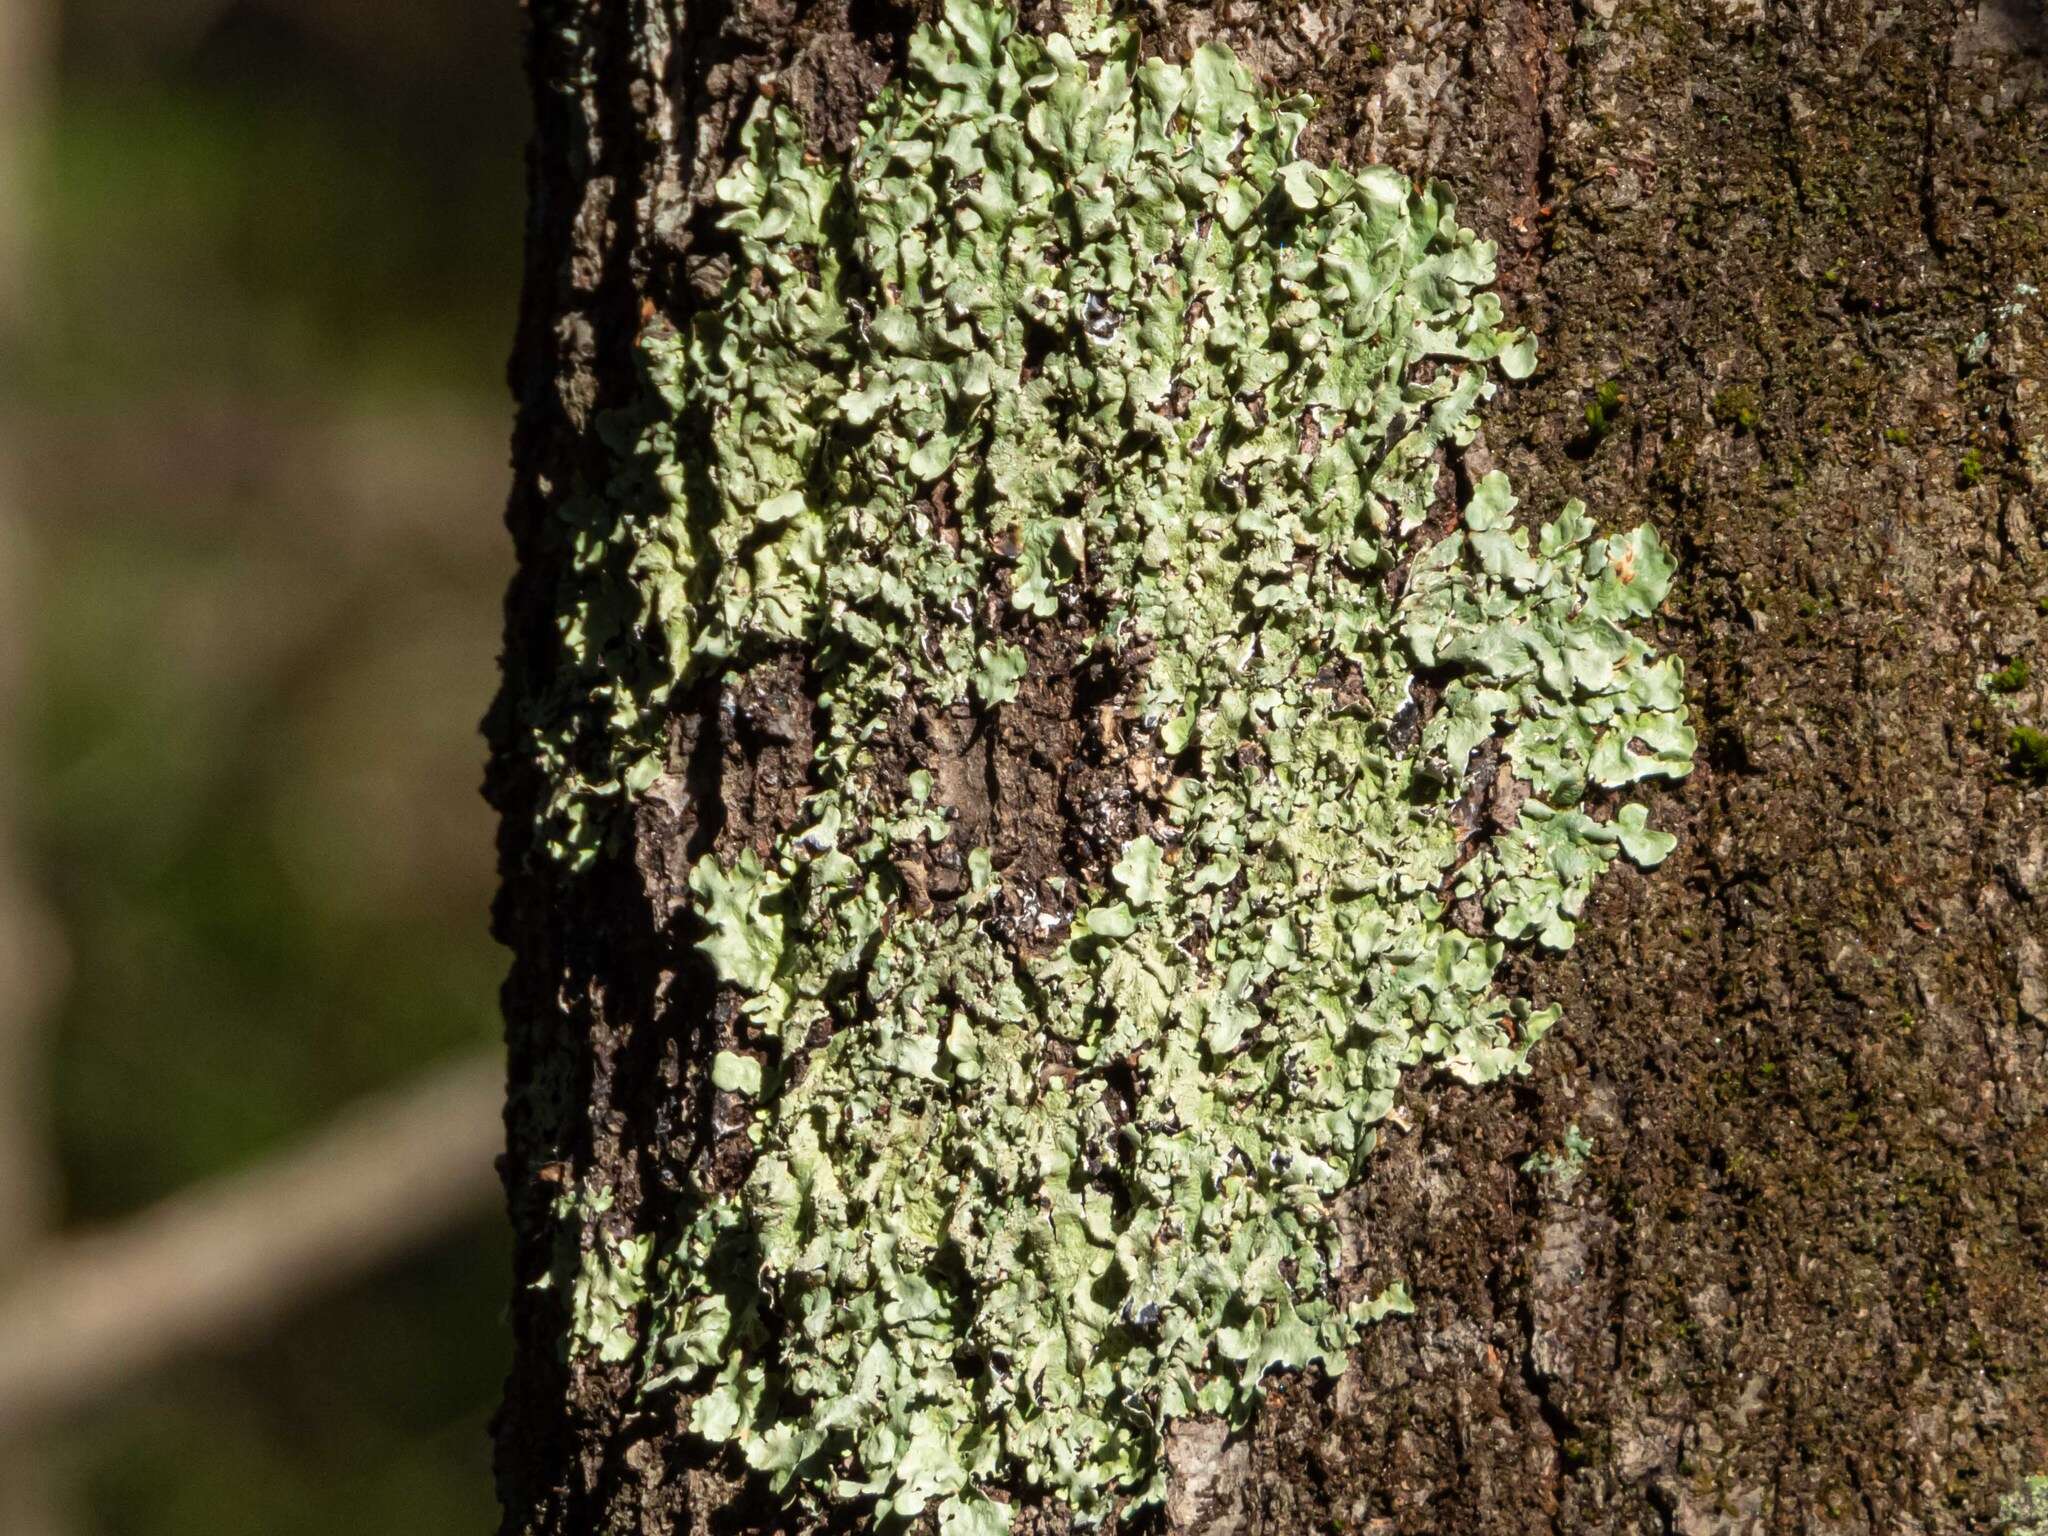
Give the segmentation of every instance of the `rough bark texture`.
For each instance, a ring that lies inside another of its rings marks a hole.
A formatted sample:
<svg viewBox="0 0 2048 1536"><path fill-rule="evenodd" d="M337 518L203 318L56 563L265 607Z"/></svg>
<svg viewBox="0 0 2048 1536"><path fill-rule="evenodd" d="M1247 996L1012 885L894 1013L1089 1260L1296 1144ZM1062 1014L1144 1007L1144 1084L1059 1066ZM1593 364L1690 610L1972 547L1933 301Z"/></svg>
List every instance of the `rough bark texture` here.
<svg viewBox="0 0 2048 1536"><path fill-rule="evenodd" d="M1954 1532L1992 1529L2000 1496L2048 1457L2048 793L2009 765L2011 727L2048 724L2044 684L1987 694L1977 680L2017 654L2047 672L2048 311L2019 285L2048 282L2048 27L2035 0L1415 0L1411 5L1155 0L1143 9L1151 47L1221 37L1278 84L1320 96L1316 152L1437 176L1458 192L1465 220L1499 241L1510 316L1536 329L1544 365L1490 406L1482 446L1539 512L1577 493L1608 526L1653 520L1685 561L1659 642L1688 656L1705 761L1656 811L1683 839L1662 871L1610 877L1575 950L1521 979L1567 1015L1516 1092L1422 1084L1352 1204L1354 1241L1414 1289L1417 1315L1380 1324L1344 1379L1281 1384L1249 1434L1225 1446L1194 1425L1170 1446L1175 1495L1130 1525L1198 1532ZM634 859L572 883L528 855L533 784L499 743L489 791L506 813L499 931L516 957L505 995L514 1085L505 1178L518 1234L517 1360L497 1434L508 1533L794 1530L794 1519L679 1434L673 1404L633 1398L628 1368L563 1358L563 1297L532 1285L556 1260L555 1196L568 1182L612 1187L614 1231L656 1228L674 1199L674 1172L716 1140L700 1067L723 1022L674 916L690 857L772 837L801 800L809 709L796 666L705 690L678 714L672 759L689 789L641 810ZM625 396L644 305L679 316L716 280L721 247L701 204L764 70L834 146L890 72L917 7L880 0L531 0L536 132L510 525L522 559L507 618L508 698L552 667L550 507L577 475L601 472L592 413ZM1117 842L1115 756L1091 740L1090 676L1051 675L989 747L993 838L1081 868ZM1576 1181L1521 1168L1575 1124L1593 1147ZM941 772L959 731L910 721L908 754Z"/></svg>

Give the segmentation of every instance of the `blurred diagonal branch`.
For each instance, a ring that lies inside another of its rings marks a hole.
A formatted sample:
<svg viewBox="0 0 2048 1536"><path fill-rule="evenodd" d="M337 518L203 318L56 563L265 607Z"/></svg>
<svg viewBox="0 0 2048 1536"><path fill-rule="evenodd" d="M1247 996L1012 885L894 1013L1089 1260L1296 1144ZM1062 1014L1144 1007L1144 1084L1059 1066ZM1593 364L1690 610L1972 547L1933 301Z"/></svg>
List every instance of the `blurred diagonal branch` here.
<svg viewBox="0 0 2048 1536"><path fill-rule="evenodd" d="M489 1204L498 1189L492 1162L502 1143L503 1061L495 1050L463 1060L353 1108L307 1142L258 1166L192 1188L111 1229L58 1240L14 1270L13 1286L0 1295L0 1440L29 1424L66 1411L189 1348L248 1335L313 1293L359 1276Z"/></svg>

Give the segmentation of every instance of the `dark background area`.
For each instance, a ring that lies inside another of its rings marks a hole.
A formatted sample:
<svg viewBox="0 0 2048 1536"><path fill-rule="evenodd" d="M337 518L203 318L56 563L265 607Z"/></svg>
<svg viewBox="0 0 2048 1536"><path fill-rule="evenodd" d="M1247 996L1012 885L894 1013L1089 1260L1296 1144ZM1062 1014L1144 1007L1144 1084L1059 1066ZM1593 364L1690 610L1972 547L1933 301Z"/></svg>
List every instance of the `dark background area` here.
<svg viewBox="0 0 2048 1536"><path fill-rule="evenodd" d="M492 823L476 792L509 550L500 524L509 406L501 379L517 298L526 108L513 0L54 0L40 42L20 61L30 170L17 192L27 305L14 319L0 391L16 485L7 644L18 646L16 857L41 919L31 961L43 974L30 1100L43 1104L58 1232L116 1224L170 1194L266 1159L360 1096L495 1044L502 955L488 939ZM485 1205L402 1266L337 1279L325 1296L221 1350L181 1360L37 1435L62 1531L113 1534L486 1530L494 1522L486 1427L506 1362L502 1214Z"/></svg>

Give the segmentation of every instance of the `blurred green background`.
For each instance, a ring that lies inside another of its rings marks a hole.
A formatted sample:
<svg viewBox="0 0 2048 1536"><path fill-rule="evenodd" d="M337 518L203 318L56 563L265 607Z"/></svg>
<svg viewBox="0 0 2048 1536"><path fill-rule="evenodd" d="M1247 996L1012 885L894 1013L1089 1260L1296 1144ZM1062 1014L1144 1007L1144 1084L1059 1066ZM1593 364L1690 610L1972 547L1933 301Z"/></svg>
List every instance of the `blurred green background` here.
<svg viewBox="0 0 2048 1536"><path fill-rule="evenodd" d="M501 379L517 301L525 115L516 0L32 0L48 12L5 81L29 146L13 202L25 275L0 380L12 466L11 589L15 858L46 923L35 953L47 984L32 1059L59 1233L115 1224L170 1194L285 1150L353 1099L494 1043L501 956L487 937L492 822L476 794L508 549L500 522L510 408ZM352 1277L229 1347L187 1355L37 1435L56 1528L81 1536L487 1530L494 1524L486 1425L504 1371L505 1238L489 1203L409 1259Z"/></svg>

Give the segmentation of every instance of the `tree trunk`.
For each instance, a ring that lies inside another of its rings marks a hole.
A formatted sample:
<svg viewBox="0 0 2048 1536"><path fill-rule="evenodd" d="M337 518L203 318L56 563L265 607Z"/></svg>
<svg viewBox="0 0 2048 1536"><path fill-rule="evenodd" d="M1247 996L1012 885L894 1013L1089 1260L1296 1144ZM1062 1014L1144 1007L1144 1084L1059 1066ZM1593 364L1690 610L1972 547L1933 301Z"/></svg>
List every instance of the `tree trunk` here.
<svg viewBox="0 0 2048 1536"><path fill-rule="evenodd" d="M1418 0L1404 7L1151 0L1135 9L1148 54L1223 42L1274 89L1318 98L1304 153L1445 183L1464 222L1497 243L1506 317L1535 335L1539 367L1486 405L1477 448L1542 515L1579 496L1605 528L1653 523L1680 563L1655 641L1685 659L1700 761L1689 778L1646 795L1678 847L1655 872L1615 866L1566 954L1513 951L1500 986L1563 1011L1512 1090L1414 1072L1339 1222L1374 1274L1405 1280L1415 1310L1365 1329L1345 1374L1276 1373L1246 1428L1169 1437L1166 1501L1106 1524L1210 1532L1957 1532L1995 1529L2002 1501L2048 1467L2048 801L2040 727L2048 728L2048 310L2032 284L2048 284L2048 26L2034 0ZM917 7L888 0L529 0L535 126L510 525L518 551L488 792L504 814L498 932L515 957L505 994L512 1086L504 1176L517 1237L514 1365L496 1436L507 1532L792 1531L808 1518L687 1429L688 1392L654 1389L647 1273L620 1258L673 1240L693 1176L747 1153L707 1067L737 1037L736 1000L705 964L690 869L794 830L811 776L803 657L702 671L670 697L661 770L584 869L541 847L552 783L525 730L563 671L564 506L615 482L619 456L600 423L644 391L636 342L718 300L736 251L714 195L764 78L828 164L903 62ZM1035 695L984 743L993 840L1086 843L1107 774L1086 678ZM966 726L936 711L912 725L931 762ZM604 1305L616 1349L571 1338Z"/></svg>

